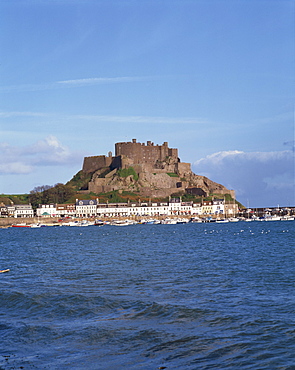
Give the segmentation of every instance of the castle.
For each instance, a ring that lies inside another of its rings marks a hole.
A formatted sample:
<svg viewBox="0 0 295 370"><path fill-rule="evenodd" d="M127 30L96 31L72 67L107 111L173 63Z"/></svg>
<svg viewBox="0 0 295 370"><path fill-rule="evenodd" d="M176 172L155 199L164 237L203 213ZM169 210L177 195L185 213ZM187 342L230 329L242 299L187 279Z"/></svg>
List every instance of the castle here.
<svg viewBox="0 0 295 370"><path fill-rule="evenodd" d="M106 192L114 190L123 190L136 191L145 196L154 197L165 197L175 193L195 192L198 195L207 195L213 192L224 194L228 193L233 194L233 191L227 189L223 186L213 182L205 177L196 175L192 172L190 163L185 163L181 162L178 156L178 149L169 148L167 141L160 145L155 145L150 140L145 143L140 143L135 139L130 142L120 142L115 144L115 157L110 151L106 157L105 155L86 157L84 159L82 171L85 174L91 175L91 179L88 184L88 191L96 193ZM128 169L132 168L133 175L123 176L120 175L120 170Z"/></svg>

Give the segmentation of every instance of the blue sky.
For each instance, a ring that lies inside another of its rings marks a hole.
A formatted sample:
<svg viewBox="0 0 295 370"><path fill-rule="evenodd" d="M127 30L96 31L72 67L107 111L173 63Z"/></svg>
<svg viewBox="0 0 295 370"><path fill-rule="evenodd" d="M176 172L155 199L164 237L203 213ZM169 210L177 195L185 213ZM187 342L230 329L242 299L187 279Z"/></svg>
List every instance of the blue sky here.
<svg viewBox="0 0 295 370"><path fill-rule="evenodd" d="M115 142L130 141L135 137L140 143L149 140L157 144L168 141L170 147L178 148L181 161L192 163L193 171L235 190L237 199L249 207L294 206L294 20L295 6L293 0L97 0L2 0L0 7L0 193L28 193L36 186L66 182L81 169L84 156L106 154L114 149Z"/></svg>

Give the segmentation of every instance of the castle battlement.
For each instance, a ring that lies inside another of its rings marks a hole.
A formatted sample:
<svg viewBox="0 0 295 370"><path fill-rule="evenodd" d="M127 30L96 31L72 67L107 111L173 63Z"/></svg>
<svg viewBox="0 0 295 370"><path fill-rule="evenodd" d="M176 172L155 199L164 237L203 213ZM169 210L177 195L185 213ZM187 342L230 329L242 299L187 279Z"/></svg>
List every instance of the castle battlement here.
<svg viewBox="0 0 295 370"><path fill-rule="evenodd" d="M163 145L154 145L154 143L150 141L147 141L147 144L137 142L135 138L130 142L121 142L115 144L115 156L123 155L133 160L134 164L149 164L153 166L159 161L161 162L165 160L169 157L171 157L172 161L178 162L178 149L173 149L168 147L168 142L164 142Z"/></svg>
<svg viewBox="0 0 295 370"><path fill-rule="evenodd" d="M170 164L176 165L179 161L178 156L178 149L170 148L168 146L168 142L164 142L163 145L154 145L154 143L150 141L146 143L141 143L133 139L132 142L120 142L115 144L115 157L109 151L108 156L103 155L95 156L85 157L82 169L84 173L90 173L109 166L112 170L116 168L118 169L134 165L143 165L150 168L159 168L159 163L169 160Z"/></svg>

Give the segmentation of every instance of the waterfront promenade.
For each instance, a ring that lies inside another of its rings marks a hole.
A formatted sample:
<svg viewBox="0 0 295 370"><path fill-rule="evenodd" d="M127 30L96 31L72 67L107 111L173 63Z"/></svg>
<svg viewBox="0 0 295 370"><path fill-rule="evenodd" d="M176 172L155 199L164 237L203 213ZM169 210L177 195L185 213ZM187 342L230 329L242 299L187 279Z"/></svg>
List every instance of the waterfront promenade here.
<svg viewBox="0 0 295 370"><path fill-rule="evenodd" d="M182 215L140 216L141 215L129 217L124 216L108 217L97 216L96 218L76 217L72 219L78 222L85 221L93 222L95 219L99 219L105 222L117 220L123 221L128 220L139 222L145 219L153 219L162 221L168 218L171 219L186 219L187 221L197 219L204 221L211 219L213 222L225 216L219 215L210 215L204 214L202 215ZM40 223L49 226L58 226L71 220L70 218L50 217L11 217L0 218L0 228L6 228L18 224L24 224L28 225ZM280 209L260 208L250 212L246 209L240 212L235 216L242 220L246 220L253 217L258 218L262 218L266 215L281 217L283 219L288 215L294 217L295 215L295 207L288 208Z"/></svg>

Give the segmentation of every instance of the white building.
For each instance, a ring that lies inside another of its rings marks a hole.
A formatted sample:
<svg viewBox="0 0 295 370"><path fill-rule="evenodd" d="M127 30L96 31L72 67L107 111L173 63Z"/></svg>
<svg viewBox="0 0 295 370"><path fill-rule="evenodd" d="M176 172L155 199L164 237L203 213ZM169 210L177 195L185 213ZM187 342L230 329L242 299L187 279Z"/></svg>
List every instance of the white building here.
<svg viewBox="0 0 295 370"><path fill-rule="evenodd" d="M25 218L30 217L28 218L34 217L34 212L32 207L31 204L26 204L28 205L14 205L14 217L17 218L23 217Z"/></svg>
<svg viewBox="0 0 295 370"><path fill-rule="evenodd" d="M202 208L202 214L205 215L213 215L213 205L212 201L203 201Z"/></svg>
<svg viewBox="0 0 295 370"><path fill-rule="evenodd" d="M75 217L76 215L76 208L75 204L57 204L56 207L56 216L61 218L64 217Z"/></svg>
<svg viewBox="0 0 295 370"><path fill-rule="evenodd" d="M216 215L224 215L224 207L225 207L224 203L225 203L224 199L213 199L212 204L212 213Z"/></svg>
<svg viewBox="0 0 295 370"><path fill-rule="evenodd" d="M112 204L97 204L97 216L102 217L115 217L120 216L127 217L131 217L135 216L140 217L166 216L177 215L192 215L192 206L191 202L173 202L169 203L134 203L126 204L122 203Z"/></svg>
<svg viewBox="0 0 295 370"><path fill-rule="evenodd" d="M76 204L75 202L76 210L76 216L79 217L83 218L96 217L97 215L97 208L98 200L80 200L76 199Z"/></svg>
<svg viewBox="0 0 295 370"><path fill-rule="evenodd" d="M133 203L129 204L119 203L117 204L98 204L97 209L97 216L104 217L118 217L116 216L129 217L136 216L143 217L148 216L152 217L153 216L170 215L171 213L168 203L153 203L149 205L146 203Z"/></svg>
<svg viewBox="0 0 295 370"><path fill-rule="evenodd" d="M8 212L7 205L6 207L3 203L1 206L0 204L0 216L3 217L8 217Z"/></svg>
<svg viewBox="0 0 295 370"><path fill-rule="evenodd" d="M192 215L202 215L202 204L200 203L193 203L192 206Z"/></svg>
<svg viewBox="0 0 295 370"><path fill-rule="evenodd" d="M40 206L36 209L36 213L37 217L56 217L57 213L56 209L56 205L55 204L51 204L47 205L41 204L43 205L38 205Z"/></svg>

